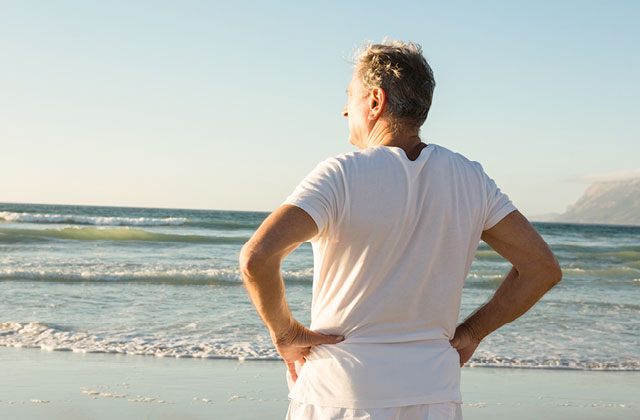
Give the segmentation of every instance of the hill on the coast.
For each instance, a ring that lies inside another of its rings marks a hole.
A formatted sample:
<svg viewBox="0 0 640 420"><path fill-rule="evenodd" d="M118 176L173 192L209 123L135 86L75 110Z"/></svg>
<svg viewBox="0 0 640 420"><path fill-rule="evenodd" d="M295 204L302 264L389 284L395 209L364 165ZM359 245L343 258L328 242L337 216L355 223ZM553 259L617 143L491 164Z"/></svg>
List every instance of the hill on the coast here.
<svg viewBox="0 0 640 420"><path fill-rule="evenodd" d="M568 207L566 212L552 219L553 221L562 222L608 224L640 225L640 177L626 180L597 182L590 186L580 199L574 204Z"/></svg>

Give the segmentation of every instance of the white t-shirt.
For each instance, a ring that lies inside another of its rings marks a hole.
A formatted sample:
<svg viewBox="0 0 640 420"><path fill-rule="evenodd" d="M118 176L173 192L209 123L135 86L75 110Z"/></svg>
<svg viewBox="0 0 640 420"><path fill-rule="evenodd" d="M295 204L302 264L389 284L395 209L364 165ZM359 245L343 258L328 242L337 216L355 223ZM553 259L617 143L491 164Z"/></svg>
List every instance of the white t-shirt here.
<svg viewBox="0 0 640 420"><path fill-rule="evenodd" d="M328 334L345 335L345 340L339 344L315 346L301 369L295 386L290 380L290 398L297 401L326 406L353 408L374 408L461 401L459 355L448 341L453 338L460 306L462 289L483 231L492 227L515 208L509 199L484 172L481 165L443 147L431 144L426 147L415 161L410 161L402 149L395 147L377 146L327 159L318 165L283 203L298 206L309 214L317 224L318 234L311 240L314 256L314 268L311 329Z"/></svg>

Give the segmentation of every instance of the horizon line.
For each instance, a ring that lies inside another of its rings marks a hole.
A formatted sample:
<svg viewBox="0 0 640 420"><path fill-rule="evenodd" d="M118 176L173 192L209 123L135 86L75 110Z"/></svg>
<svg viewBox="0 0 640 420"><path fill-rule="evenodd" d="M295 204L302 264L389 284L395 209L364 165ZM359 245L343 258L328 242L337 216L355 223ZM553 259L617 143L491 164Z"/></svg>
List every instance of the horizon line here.
<svg viewBox="0 0 640 420"><path fill-rule="evenodd" d="M100 205L92 204L81 204L59 203L45 203L23 202L1 201L0 205L7 204L37 205L48 206L92 207L115 208L149 209L183 210L192 211L228 211L235 212L258 213L270 213L274 210L241 210L221 209L199 208L173 207L169 207L161 206L153 207L141 205L110 205L104 204Z"/></svg>

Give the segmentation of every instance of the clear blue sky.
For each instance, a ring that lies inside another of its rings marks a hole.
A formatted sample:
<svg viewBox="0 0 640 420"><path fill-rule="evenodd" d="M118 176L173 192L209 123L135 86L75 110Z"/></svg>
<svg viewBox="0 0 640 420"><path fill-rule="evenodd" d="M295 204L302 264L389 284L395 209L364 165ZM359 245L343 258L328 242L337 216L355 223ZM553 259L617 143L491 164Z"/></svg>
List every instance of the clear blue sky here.
<svg viewBox="0 0 640 420"><path fill-rule="evenodd" d="M376 2L312 2L98 1L0 1L0 201L249 210L273 210L320 159L355 150L348 142L348 122L340 115L351 70L348 59L364 40L380 41L385 37L419 42L434 70L437 83L432 110L422 132L424 141L440 144L480 162L527 216L562 211L582 194L595 174L640 169L640 51L640 2L628 1Z"/></svg>

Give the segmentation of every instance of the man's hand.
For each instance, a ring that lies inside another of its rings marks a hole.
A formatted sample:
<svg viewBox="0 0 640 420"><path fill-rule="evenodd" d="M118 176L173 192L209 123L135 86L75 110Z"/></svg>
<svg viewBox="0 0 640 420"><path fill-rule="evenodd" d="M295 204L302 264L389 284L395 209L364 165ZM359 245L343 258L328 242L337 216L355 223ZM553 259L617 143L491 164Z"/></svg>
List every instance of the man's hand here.
<svg viewBox="0 0 640 420"><path fill-rule="evenodd" d="M335 344L342 341L344 337L324 335L310 330L293 319L285 298L284 282L280 274L280 264L283 259L303 242L308 240L317 234L317 227L312 217L300 208L292 205L283 205L266 219L242 250L239 261L244 284L257 311L269 329L272 340L278 352L284 360L294 382L298 379L295 367L295 361L305 362L313 346L321 344Z"/></svg>
<svg viewBox="0 0 640 420"><path fill-rule="evenodd" d="M482 239L494 250L513 264L513 266L490 300L477 310L458 326L450 343L459 352L461 366L470 358L482 339L505 324L513 321L525 313L549 290L562 279L562 272L556 258L547 244L529 222L519 211L515 210L506 216L492 228L483 232Z"/></svg>
<svg viewBox="0 0 640 420"><path fill-rule="evenodd" d="M463 323L457 326L453 339L449 343L458 351L460 358L460 366L462 367L471 357L481 341L480 339L474 337L472 331L467 325Z"/></svg>
<svg viewBox="0 0 640 420"><path fill-rule="evenodd" d="M294 382L297 380L297 373L295 367L295 362L299 360L302 365L306 362L306 358L310 353L313 347L320 344L336 344L344 340L344 336L334 336L321 334L308 329L295 320L286 330L277 335L272 334L272 340L278 352L285 362L288 370Z"/></svg>

